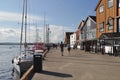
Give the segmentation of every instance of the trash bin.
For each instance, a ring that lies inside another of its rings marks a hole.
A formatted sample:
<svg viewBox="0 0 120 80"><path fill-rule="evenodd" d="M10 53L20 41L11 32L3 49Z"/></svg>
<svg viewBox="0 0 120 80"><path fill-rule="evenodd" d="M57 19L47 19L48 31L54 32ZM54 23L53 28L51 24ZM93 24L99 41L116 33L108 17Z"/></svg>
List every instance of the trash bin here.
<svg viewBox="0 0 120 80"><path fill-rule="evenodd" d="M34 72L41 72L42 70L42 53L38 53L40 54L34 54L34 59L33 57L34 61L33 59L34 63Z"/></svg>

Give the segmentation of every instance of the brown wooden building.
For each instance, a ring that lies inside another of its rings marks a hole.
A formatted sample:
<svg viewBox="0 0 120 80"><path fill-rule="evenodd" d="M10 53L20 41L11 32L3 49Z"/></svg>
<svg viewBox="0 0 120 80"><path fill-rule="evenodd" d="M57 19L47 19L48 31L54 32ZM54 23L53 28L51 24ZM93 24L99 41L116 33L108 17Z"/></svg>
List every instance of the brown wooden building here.
<svg viewBox="0 0 120 80"><path fill-rule="evenodd" d="M111 53L112 52L112 48L113 48L113 54L114 52L114 46L116 45L120 45L120 0L99 0L99 1L95 9L96 13L96 37L98 40L97 48L98 47L102 47L98 49L102 49L100 50L101 52L103 48L105 50L106 50L105 47L105 46L109 46L108 45L112 47L111 49Z"/></svg>
<svg viewBox="0 0 120 80"><path fill-rule="evenodd" d="M119 3L120 5L120 0L99 0L99 2L96 7L95 9L96 13L96 23L97 21L96 28L96 37L99 38L101 38L99 37L103 34L101 33L113 33L120 32L120 23L119 25L120 21L120 18L119 20L120 16L120 7Z"/></svg>

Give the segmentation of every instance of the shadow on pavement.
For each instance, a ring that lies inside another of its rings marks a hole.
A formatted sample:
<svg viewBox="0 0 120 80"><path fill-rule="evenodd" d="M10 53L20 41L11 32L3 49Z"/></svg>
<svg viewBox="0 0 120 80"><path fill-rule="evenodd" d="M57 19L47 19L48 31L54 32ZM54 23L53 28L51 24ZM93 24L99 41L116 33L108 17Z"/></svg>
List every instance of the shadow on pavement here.
<svg viewBox="0 0 120 80"><path fill-rule="evenodd" d="M70 74L68 74L56 72L47 71L43 70L43 71L39 73L41 74L52 76L60 77L65 78L67 78L74 77ZM34 70L30 75L27 80L31 80L35 74ZM36 72L38 73L40 72Z"/></svg>
<svg viewBox="0 0 120 80"><path fill-rule="evenodd" d="M41 74L50 75L52 76L63 77L63 78L74 77L70 74L68 74L56 72L47 71L43 70Z"/></svg>

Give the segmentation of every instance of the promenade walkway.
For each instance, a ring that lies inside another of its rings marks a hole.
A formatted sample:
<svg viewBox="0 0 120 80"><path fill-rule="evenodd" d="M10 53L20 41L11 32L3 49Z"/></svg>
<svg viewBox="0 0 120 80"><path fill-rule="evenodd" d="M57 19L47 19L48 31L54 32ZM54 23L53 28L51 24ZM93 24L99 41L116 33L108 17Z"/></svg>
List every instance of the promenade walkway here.
<svg viewBox="0 0 120 80"><path fill-rule="evenodd" d="M61 56L60 50L59 48L57 49L51 49L51 50L47 55L44 61L43 62L43 72L41 73L34 73L31 79L32 80L120 80L120 57L116 57L105 55L98 54L86 52L79 50L72 50L69 56L67 49L65 49L64 54L64 56Z"/></svg>

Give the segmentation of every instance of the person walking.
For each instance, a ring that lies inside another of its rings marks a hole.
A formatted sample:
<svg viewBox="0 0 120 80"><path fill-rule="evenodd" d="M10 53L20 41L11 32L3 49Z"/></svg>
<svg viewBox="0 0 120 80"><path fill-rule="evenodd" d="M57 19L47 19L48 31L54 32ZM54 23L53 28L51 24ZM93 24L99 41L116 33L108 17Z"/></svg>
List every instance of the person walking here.
<svg viewBox="0 0 120 80"><path fill-rule="evenodd" d="M64 49L64 45L62 41L61 42L60 46L61 50L61 56L63 56Z"/></svg>
<svg viewBox="0 0 120 80"><path fill-rule="evenodd" d="M70 52L71 48L69 43L67 46L67 47L69 55L70 55Z"/></svg>

